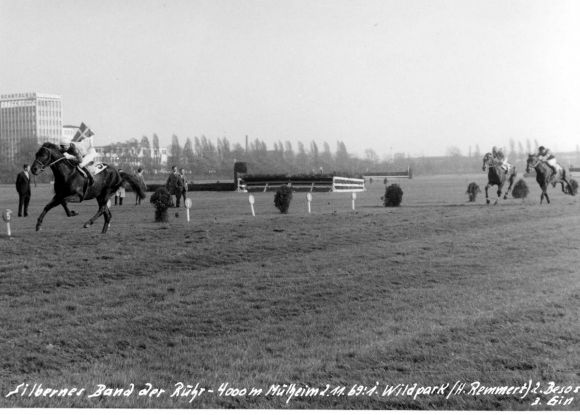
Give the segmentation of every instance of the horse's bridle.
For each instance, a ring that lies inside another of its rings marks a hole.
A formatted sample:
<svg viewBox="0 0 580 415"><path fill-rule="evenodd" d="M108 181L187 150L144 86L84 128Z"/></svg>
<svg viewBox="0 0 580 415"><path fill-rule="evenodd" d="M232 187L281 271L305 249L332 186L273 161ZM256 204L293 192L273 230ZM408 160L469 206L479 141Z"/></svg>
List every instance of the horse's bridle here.
<svg viewBox="0 0 580 415"><path fill-rule="evenodd" d="M531 166L532 168L536 168L536 166L537 166L543 161L536 157L533 157L532 160L533 160L533 164L532 165L528 159L527 163L527 167Z"/></svg>
<svg viewBox="0 0 580 415"><path fill-rule="evenodd" d="M41 173L45 168L50 167L55 164L66 158L66 157L63 156L46 165L37 158L37 159L34 160L39 164L40 164L40 169Z"/></svg>

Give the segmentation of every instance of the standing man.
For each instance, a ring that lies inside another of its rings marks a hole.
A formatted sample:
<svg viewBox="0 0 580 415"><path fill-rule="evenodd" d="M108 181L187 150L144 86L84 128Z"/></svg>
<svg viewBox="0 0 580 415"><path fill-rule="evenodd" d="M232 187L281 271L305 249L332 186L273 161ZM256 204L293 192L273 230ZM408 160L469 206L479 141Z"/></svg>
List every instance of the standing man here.
<svg viewBox="0 0 580 415"><path fill-rule="evenodd" d="M184 168L180 168L180 173L182 185L182 192L181 196L183 197L184 204L187 197L188 183L187 179L184 173Z"/></svg>
<svg viewBox="0 0 580 415"><path fill-rule="evenodd" d="M19 195L18 216L20 217L24 214L24 217L28 216L28 208L31 195L30 182L30 178L29 165L24 163L23 170L17 175L16 184L16 189Z"/></svg>
<svg viewBox="0 0 580 415"><path fill-rule="evenodd" d="M137 178L140 182L144 189L145 188L146 190L146 186L143 175L144 174L143 169L144 168L139 167L137 170ZM136 200L135 205L141 204L141 200L142 200L137 193L136 191Z"/></svg>
<svg viewBox="0 0 580 415"><path fill-rule="evenodd" d="M169 176L166 183L166 187L171 195L175 195L176 199L176 207L179 208L180 206L180 201L183 187L181 177L177 170L177 166L172 166L172 171Z"/></svg>

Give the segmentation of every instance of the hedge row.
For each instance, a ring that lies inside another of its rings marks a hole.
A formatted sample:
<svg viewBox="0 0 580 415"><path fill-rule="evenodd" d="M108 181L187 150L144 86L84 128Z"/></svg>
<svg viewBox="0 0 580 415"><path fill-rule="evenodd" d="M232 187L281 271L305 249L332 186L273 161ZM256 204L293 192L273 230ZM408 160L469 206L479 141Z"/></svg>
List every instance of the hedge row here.
<svg viewBox="0 0 580 415"><path fill-rule="evenodd" d="M230 182L226 182L222 183L198 183L188 184L187 191L232 191L236 190L235 184ZM165 187L165 184L147 184L147 192L153 192L160 188Z"/></svg>

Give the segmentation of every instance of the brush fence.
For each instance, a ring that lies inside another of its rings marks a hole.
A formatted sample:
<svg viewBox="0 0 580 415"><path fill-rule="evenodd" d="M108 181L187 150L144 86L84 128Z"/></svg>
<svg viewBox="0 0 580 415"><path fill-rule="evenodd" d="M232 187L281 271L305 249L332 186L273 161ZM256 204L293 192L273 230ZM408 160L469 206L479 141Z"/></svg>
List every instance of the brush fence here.
<svg viewBox="0 0 580 415"><path fill-rule="evenodd" d="M363 176L364 180L368 180L372 182L375 181L383 181L386 179L412 179L413 174L412 170L409 166L406 171L384 172L372 173L367 173Z"/></svg>
<svg viewBox="0 0 580 415"><path fill-rule="evenodd" d="M365 191L364 179L340 177L334 176L314 179L300 178L295 178L291 177L282 179L246 180L243 178L238 178L237 188L239 192L261 192L276 191L281 187L285 185L290 186L295 192L358 192Z"/></svg>

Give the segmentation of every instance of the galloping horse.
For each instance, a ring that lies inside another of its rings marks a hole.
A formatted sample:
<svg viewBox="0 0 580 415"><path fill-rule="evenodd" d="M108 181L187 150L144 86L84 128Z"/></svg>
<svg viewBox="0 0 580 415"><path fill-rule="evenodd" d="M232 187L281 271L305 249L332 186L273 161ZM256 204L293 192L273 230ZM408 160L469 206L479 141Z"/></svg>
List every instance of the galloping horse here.
<svg viewBox="0 0 580 415"><path fill-rule="evenodd" d="M103 171L95 176L93 185L87 186L87 178L79 172L76 164L65 158L59 146L48 142L43 144L37 152L31 168L32 174L36 175L43 171L46 167L50 167L54 176L54 186L55 196L45 207L37 221L36 230L40 230L45 214L60 203L63 207L68 217L78 214L68 209L67 202L80 202L91 199L96 198L99 207L97 213L84 224L84 228L90 227L100 215L104 215L105 222L101 233L107 233L112 215L107 205L108 200L117 191L124 181L128 182L139 196L145 198L145 193L136 177L124 172L119 172L111 166L107 166Z"/></svg>
<svg viewBox="0 0 580 415"><path fill-rule="evenodd" d="M487 204L491 203L490 202L488 194L488 187L496 185L498 188L497 194L499 199L501 197L502 189L508 179L509 181L509 186L504 195L504 199L507 199L509 193L512 187L517 174L515 166L510 166L509 171L505 172L504 168L493 160L492 154L488 152L484 155L482 169L484 172L488 167L488 182L485 187L485 191Z"/></svg>
<svg viewBox="0 0 580 415"><path fill-rule="evenodd" d="M559 183L561 184L563 193L574 196L575 192L569 181L569 173L563 168L555 174L553 172L550 166L548 166L546 162L542 161L537 155L529 154L527 161L526 170L528 174L533 167L536 172L536 180L542 190L540 202L541 204L545 196L547 203L551 203L547 193L548 184L552 184L554 187Z"/></svg>

